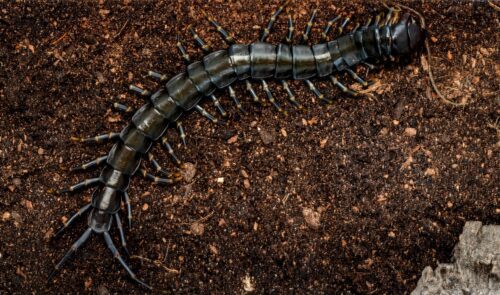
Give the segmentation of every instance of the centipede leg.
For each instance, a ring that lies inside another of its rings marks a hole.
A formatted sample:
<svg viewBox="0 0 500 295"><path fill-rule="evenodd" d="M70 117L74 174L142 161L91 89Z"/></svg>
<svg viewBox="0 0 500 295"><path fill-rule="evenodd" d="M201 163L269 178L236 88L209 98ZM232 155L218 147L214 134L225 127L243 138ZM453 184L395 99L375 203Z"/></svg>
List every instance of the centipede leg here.
<svg viewBox="0 0 500 295"><path fill-rule="evenodd" d="M346 71L353 79L359 83L364 87L367 87L369 83L368 82L364 80L351 69L347 68Z"/></svg>
<svg viewBox="0 0 500 295"><path fill-rule="evenodd" d="M70 139L73 141L80 142L89 143L93 142L98 143L113 140L119 139L120 133L109 133L107 134L99 135L94 137L88 138L71 137Z"/></svg>
<svg viewBox="0 0 500 295"><path fill-rule="evenodd" d="M339 27L338 29L338 33L340 36L343 32L345 28L350 21L350 17L347 17L342 23Z"/></svg>
<svg viewBox="0 0 500 295"><path fill-rule="evenodd" d="M155 160L153 155L151 154L153 153L148 153L148 158L151 163L155 169L157 173L168 174L167 172L163 170L159 163Z"/></svg>
<svg viewBox="0 0 500 295"><path fill-rule="evenodd" d="M148 76L153 78L160 82L163 82L167 80L169 78L165 75L157 72L152 71L148 71Z"/></svg>
<svg viewBox="0 0 500 295"><path fill-rule="evenodd" d="M179 120L177 123L176 121L176 126L180 136L182 143L183 141L184 146L188 145L186 143L186 134L183 127L181 122Z"/></svg>
<svg viewBox="0 0 500 295"><path fill-rule="evenodd" d="M205 109L198 105L196 105L195 108L195 110L199 112L202 116L206 118L213 123L217 124L218 122L219 124L219 120L212 115L207 111Z"/></svg>
<svg viewBox="0 0 500 295"><path fill-rule="evenodd" d="M284 114L285 116L289 114L284 110L281 107L276 101L272 93L269 88L267 83L265 80L261 80L263 89L266 94L269 101L279 112Z"/></svg>
<svg viewBox="0 0 500 295"><path fill-rule="evenodd" d="M191 24L188 28L196 42L201 48L204 52L209 53L211 50L210 46L201 38L193 28Z"/></svg>
<svg viewBox="0 0 500 295"><path fill-rule="evenodd" d="M302 36L302 42L306 44L309 39L312 27L317 13L317 9L314 9L309 21L306 26L305 30Z"/></svg>
<svg viewBox="0 0 500 295"><path fill-rule="evenodd" d="M149 180L156 184L173 184L180 181L181 179L181 177L180 176L176 178L163 178L155 176L149 173L144 169L142 169L141 168L140 173L144 178Z"/></svg>
<svg viewBox="0 0 500 295"><path fill-rule="evenodd" d="M74 192L80 190L96 186L100 183L100 178L94 178L90 179L87 179L84 181L69 187L70 188L61 191L60 193Z"/></svg>
<svg viewBox="0 0 500 295"><path fill-rule="evenodd" d="M328 35L333 25L339 20L340 20L341 16L339 15L328 21L326 26L325 27L324 31L322 33L322 39L325 41L329 40L328 39Z"/></svg>
<svg viewBox="0 0 500 295"><path fill-rule="evenodd" d="M324 94L319 91L314 85L311 81L306 79L307 80L304 80L309 89L313 92L318 99L323 102L328 104L332 103L332 101L324 96Z"/></svg>
<svg viewBox="0 0 500 295"><path fill-rule="evenodd" d="M227 117L227 113L224 109L220 103L218 99L215 95L211 94L210 97L212 100L215 106L218 110L220 114L224 117Z"/></svg>
<svg viewBox="0 0 500 295"><path fill-rule="evenodd" d="M143 97L149 97L151 94L151 92L147 90L143 89L140 87L136 85L131 84L130 86L129 84L129 90L130 90L138 94Z"/></svg>
<svg viewBox="0 0 500 295"><path fill-rule="evenodd" d="M287 0L286 2L277 9L271 17L269 22L267 26L263 31L260 40L260 42L265 42L271 31L277 18L282 12L287 5L289 4L290 0Z"/></svg>
<svg viewBox="0 0 500 295"><path fill-rule="evenodd" d="M109 156L102 156L92 161L70 169L70 171L74 171L85 170L92 168L97 167L105 163L108 157Z"/></svg>
<svg viewBox="0 0 500 295"><path fill-rule="evenodd" d="M372 21L372 17L369 17L361 28L361 29L365 30L369 28L370 24Z"/></svg>
<svg viewBox="0 0 500 295"><path fill-rule="evenodd" d="M134 111L134 108L122 104L117 102L113 103L113 108L119 111L126 113L130 113Z"/></svg>
<svg viewBox="0 0 500 295"><path fill-rule="evenodd" d="M338 81L338 79L333 76L329 76L332 83L342 91L342 92L355 97L359 95L359 92L357 92L347 87Z"/></svg>
<svg viewBox="0 0 500 295"><path fill-rule="evenodd" d="M237 97L235 92L234 89L230 86L228 86L229 96L231 97L235 104L237 108L241 113L245 114L247 113L243 108L241 104L241 103Z"/></svg>
<svg viewBox="0 0 500 295"><path fill-rule="evenodd" d="M121 219L118 213L115 213L114 216L117 224L118 232L119 230L120 239L122 247L127 255L130 256L130 254L127 248L124 232L122 224Z"/></svg>
<svg viewBox="0 0 500 295"><path fill-rule="evenodd" d="M104 232L103 234L107 245L110 250L115 258L116 258L125 269L129 275L132 279L133 280L146 288L150 290L152 290L152 288L148 285L142 281L138 279L127 264L123 259L112 241L112 239L108 232Z"/></svg>
<svg viewBox="0 0 500 295"><path fill-rule="evenodd" d="M80 236L80 237L71 247L70 249L65 255L57 264L54 269L51 273L48 278L49 282L55 274L59 271L71 256L86 242L91 235L93 229L89 228Z"/></svg>
<svg viewBox="0 0 500 295"><path fill-rule="evenodd" d="M290 16L292 15L288 15L288 31L287 35L285 39L285 42L288 44L292 43L294 31L295 30L292 17Z"/></svg>
<svg viewBox="0 0 500 295"><path fill-rule="evenodd" d="M299 109L302 109L303 107L301 104L296 101L295 95L291 89L290 88L288 84L285 80L281 80L282 85L284 90L286 91L288 95L288 99L292 104L295 107Z"/></svg>
<svg viewBox="0 0 500 295"><path fill-rule="evenodd" d="M254 103L260 103L261 101L257 95L254 89L253 88L251 83L247 80L245 80L246 86L246 88L249 92L251 96Z"/></svg>
<svg viewBox="0 0 500 295"><path fill-rule="evenodd" d="M125 204L127 211L127 216L129 228L131 228L132 216L131 206L130 202L130 198L127 192L124 192L123 195L123 200Z"/></svg>
<svg viewBox="0 0 500 295"><path fill-rule="evenodd" d="M204 11L202 11L206 18L222 37L226 44L231 45L235 43L235 41L234 36L227 31L217 22Z"/></svg>
<svg viewBox="0 0 500 295"><path fill-rule="evenodd" d="M187 52L187 51L183 44L182 44L180 36L177 36L177 41L176 45L180 52L182 57L186 64L192 63L190 57Z"/></svg>
<svg viewBox="0 0 500 295"><path fill-rule="evenodd" d="M163 145L167 150L167 151L176 165L179 166L182 164L181 162L175 154L175 153L171 145L168 140L168 137L164 136L162 139L162 143Z"/></svg>
<svg viewBox="0 0 500 295"><path fill-rule="evenodd" d="M67 227L68 227L75 221L83 214L91 208L91 204L89 204L85 206L78 210L78 212L73 215L53 236L53 238L56 239L64 232Z"/></svg>
<svg viewBox="0 0 500 295"><path fill-rule="evenodd" d="M361 26L359 22L357 22L351 32L351 33L355 33L360 27Z"/></svg>

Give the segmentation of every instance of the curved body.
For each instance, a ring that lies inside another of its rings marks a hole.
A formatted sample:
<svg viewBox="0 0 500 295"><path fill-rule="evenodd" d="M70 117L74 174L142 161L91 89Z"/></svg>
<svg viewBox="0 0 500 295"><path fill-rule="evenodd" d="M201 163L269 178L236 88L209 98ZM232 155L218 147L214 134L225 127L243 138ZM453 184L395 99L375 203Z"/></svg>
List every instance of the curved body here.
<svg viewBox="0 0 500 295"><path fill-rule="evenodd" d="M292 79L299 80L329 76L337 72L347 71L358 64L370 60L380 60L386 57L411 53L419 46L423 38L423 32L407 13L397 24L381 26L375 25L364 27L330 42L318 44L312 46L302 45L271 44L260 42L249 44L233 44L226 50L221 50L204 55L203 60L189 64L186 71L173 77L161 88L150 97L149 101L136 112L128 126L121 131L119 138L107 156L105 165L97 181L99 186L94 192L91 204L85 207L83 211L91 209L88 221L89 228L75 244L72 248L76 249L87 239L91 232L103 233L109 248L124 266L132 277L137 280L122 260L112 242L108 232L111 228L114 215L124 242L121 224L117 213L123 198L128 199L127 191L131 177L137 172L142 159L149 151L153 142L157 141L171 125L176 123L182 114L195 108L202 98L209 96L216 90L226 88L238 81L248 79L262 79L274 78L280 80ZM67 259L69 253L55 268L59 268Z"/></svg>

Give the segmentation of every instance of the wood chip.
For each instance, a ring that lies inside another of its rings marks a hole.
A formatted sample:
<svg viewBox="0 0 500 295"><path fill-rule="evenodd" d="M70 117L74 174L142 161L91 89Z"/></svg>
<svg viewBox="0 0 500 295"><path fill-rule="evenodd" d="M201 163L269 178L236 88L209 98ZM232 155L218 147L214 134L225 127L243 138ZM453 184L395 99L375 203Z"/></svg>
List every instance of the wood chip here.
<svg viewBox="0 0 500 295"><path fill-rule="evenodd" d="M195 222L191 224L190 229L191 233L195 235L199 236L203 235L204 231L204 225L203 223Z"/></svg>
<svg viewBox="0 0 500 295"><path fill-rule="evenodd" d="M320 223L321 214L318 212L310 208L303 208L302 213L305 221L308 226L313 229L317 229L319 228L321 224Z"/></svg>

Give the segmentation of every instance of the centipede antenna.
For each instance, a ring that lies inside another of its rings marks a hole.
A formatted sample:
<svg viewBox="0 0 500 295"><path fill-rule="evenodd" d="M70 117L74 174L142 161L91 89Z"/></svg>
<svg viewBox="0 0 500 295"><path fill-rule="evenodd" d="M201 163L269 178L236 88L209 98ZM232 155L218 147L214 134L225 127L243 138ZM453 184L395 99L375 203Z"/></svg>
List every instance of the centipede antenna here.
<svg viewBox="0 0 500 295"><path fill-rule="evenodd" d="M181 122L179 121L177 121L176 125L179 133L180 135L180 137L184 145L185 147L186 145L186 135L183 127Z"/></svg>
<svg viewBox="0 0 500 295"><path fill-rule="evenodd" d="M309 38L314 21L317 13L317 9L314 9L309 21L306 26L305 30L302 36L302 42L305 43L309 40Z"/></svg>
<svg viewBox="0 0 500 295"><path fill-rule="evenodd" d="M121 244L123 249L127 255L128 256L130 256L130 254L127 248L127 246L123 228L122 224L121 219L119 216L119 213L115 213L114 215L117 225L118 230L119 232Z"/></svg>
<svg viewBox="0 0 500 295"><path fill-rule="evenodd" d="M221 36L226 43L226 44L231 45L235 43L235 40L233 35L229 33L217 22L204 11L202 9L202 13Z"/></svg>
<svg viewBox="0 0 500 295"><path fill-rule="evenodd" d="M433 73L432 68L432 56L429 44L427 37L424 41L424 43L427 55L428 69L427 67L430 82L433 90L443 103L448 104L454 106L464 106L468 103L464 102L458 103L451 100L441 93L435 82ZM407 10L413 13L419 17L422 29L426 30L426 24L425 19L422 14L412 8L402 4L398 4L398 8L402 8Z"/></svg>
<svg viewBox="0 0 500 295"><path fill-rule="evenodd" d="M227 113L224 109L220 103L218 99L215 95L211 94L210 97L212 100L215 106L218 110L220 114L224 117L228 116L227 115Z"/></svg>
<svg viewBox="0 0 500 295"><path fill-rule="evenodd" d="M92 168L97 167L105 163L108 157L109 156L102 156L92 161L76 167L71 168L70 171L74 171L85 170Z"/></svg>
<svg viewBox="0 0 500 295"><path fill-rule="evenodd" d="M293 19L292 19L291 15L288 15L288 31L287 36L285 40L287 44L291 44L293 39L294 29Z"/></svg>
<svg viewBox="0 0 500 295"><path fill-rule="evenodd" d="M181 177L171 178L164 178L158 177L154 175L149 173L144 169L140 169L140 173L144 178L149 180L156 184L173 184L183 179Z"/></svg>
<svg viewBox="0 0 500 295"><path fill-rule="evenodd" d="M162 142L163 146L167 149L167 151L176 165L179 166L181 165L181 162L175 154L175 153L171 145L168 140L168 138L169 137L165 136L162 138Z"/></svg>
<svg viewBox="0 0 500 295"><path fill-rule="evenodd" d="M346 72L356 81L362 85L363 87L367 87L368 86L368 82L364 80L351 69L350 68L346 68Z"/></svg>
<svg viewBox="0 0 500 295"><path fill-rule="evenodd" d="M106 230L103 234L107 245L110 250L115 258L116 258L125 269L131 278L133 280L149 290L152 290L152 287L151 287L137 278L130 268L123 259L113 243L111 237L107 231Z"/></svg>
<svg viewBox="0 0 500 295"><path fill-rule="evenodd" d="M285 80L281 80L282 85L284 89L287 93L288 95L288 99L295 107L299 109L303 109L303 106L299 103L296 100L295 95L291 89L290 88L288 84Z"/></svg>
<svg viewBox="0 0 500 295"><path fill-rule="evenodd" d="M113 104L113 108L117 110L125 113L129 113L133 111L135 109L133 108L117 102L116 102L114 103Z"/></svg>
<svg viewBox="0 0 500 295"><path fill-rule="evenodd" d="M253 88L251 83L247 80L245 80L246 86L246 88L249 92L252 98L254 103L259 103L261 102L254 89Z"/></svg>
<svg viewBox="0 0 500 295"><path fill-rule="evenodd" d="M119 138L120 134L121 133L110 133L106 134L100 135L94 137L88 138L84 138L74 137L74 136L70 138L71 141L80 142L89 143L93 142L98 143L106 141L115 140Z"/></svg>
<svg viewBox="0 0 500 295"><path fill-rule="evenodd" d="M228 86L228 88L229 96L231 97L235 104L237 108L241 113L245 114L247 113L243 108L241 104L241 103L236 96L236 94L234 90L231 86Z"/></svg>
<svg viewBox="0 0 500 295"><path fill-rule="evenodd" d="M94 187L98 185L101 181L100 178L93 178L91 179L87 179L82 182L79 183L71 186L67 189L60 191L60 193L74 192L80 190L87 188Z"/></svg>
<svg viewBox="0 0 500 295"><path fill-rule="evenodd" d="M211 121L211 122L216 124L219 123L218 119L216 118L199 105L197 104L195 107L196 110L204 117Z"/></svg>
<svg viewBox="0 0 500 295"><path fill-rule="evenodd" d="M78 212L73 215L53 236L52 238L55 239L62 235L62 234L68 226L69 227L75 221L83 214L91 208L91 204L87 204L87 205L78 210Z"/></svg>
<svg viewBox="0 0 500 295"><path fill-rule="evenodd" d="M48 278L48 282L52 279L55 274L60 270L71 256L86 242L91 235L92 231L92 228L88 228L80 237L71 247L70 249L61 260L60 260L51 273Z"/></svg>
<svg viewBox="0 0 500 295"><path fill-rule="evenodd" d="M359 93L347 87L341 83L339 82L337 78L331 75L332 76L329 76L332 83L342 91L342 92L352 96L356 97L360 94Z"/></svg>
<svg viewBox="0 0 500 295"><path fill-rule="evenodd" d="M265 42L265 41L269 35L277 18L288 4L289 4L290 0L287 0L286 2L277 9L271 17L269 22L267 26L263 31L260 40L260 42Z"/></svg>
<svg viewBox="0 0 500 295"><path fill-rule="evenodd" d="M332 27L337 21L341 19L341 16L339 15L328 21L326 26L322 34L322 39L326 41L327 39L328 41L328 34L330 31Z"/></svg>
<svg viewBox="0 0 500 295"><path fill-rule="evenodd" d="M207 53L211 51L211 49L209 45L199 36L193 28L192 25L189 25L188 29L189 29L193 36L193 37L198 45L200 46L203 51Z"/></svg>
<svg viewBox="0 0 500 295"><path fill-rule="evenodd" d="M127 217L128 221L129 229L131 228L132 220L132 214L131 207L130 198L127 192L125 191L123 194L123 200L127 209Z"/></svg>
<svg viewBox="0 0 500 295"><path fill-rule="evenodd" d="M284 110L281 107L276 101L272 93L269 88L267 83L265 80L261 80L263 89L266 94L268 99L273 106L281 113L282 113L286 116L289 114Z"/></svg>
<svg viewBox="0 0 500 295"><path fill-rule="evenodd" d="M342 34L345 28L350 21L350 17L347 17L342 23L340 27L339 25L338 32L340 34Z"/></svg>
<svg viewBox="0 0 500 295"><path fill-rule="evenodd" d="M133 84L129 86L129 90L135 92L141 96L146 97L150 96L151 94L151 92L147 90L141 88L136 85L133 85Z"/></svg>
<svg viewBox="0 0 500 295"><path fill-rule="evenodd" d="M157 72L152 71L148 71L148 76L149 76L161 82L163 82L167 80L169 78L165 75Z"/></svg>
<svg viewBox="0 0 500 295"><path fill-rule="evenodd" d="M181 55L181 56L186 64L189 64L191 61L190 57L185 47L182 43L181 38L178 34L177 36L177 39L176 46L178 49Z"/></svg>
<svg viewBox="0 0 500 295"><path fill-rule="evenodd" d="M324 101L323 102L328 104L332 103L332 101L324 96L314 85L310 80L306 79L304 81L308 87L315 95L320 101Z"/></svg>

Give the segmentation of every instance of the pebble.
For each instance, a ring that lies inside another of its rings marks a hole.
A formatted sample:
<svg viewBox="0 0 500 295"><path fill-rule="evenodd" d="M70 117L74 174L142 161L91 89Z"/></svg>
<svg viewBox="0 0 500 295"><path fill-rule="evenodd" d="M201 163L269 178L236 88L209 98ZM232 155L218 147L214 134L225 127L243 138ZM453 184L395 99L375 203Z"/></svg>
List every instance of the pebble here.
<svg viewBox="0 0 500 295"><path fill-rule="evenodd" d="M191 233L195 235L199 236L203 235L204 231L204 225L203 223L195 222L191 224L190 229Z"/></svg>
<svg viewBox="0 0 500 295"><path fill-rule="evenodd" d="M323 139L321 140L320 141L320 148L324 148L325 147L328 140L329 139Z"/></svg>
<svg viewBox="0 0 500 295"><path fill-rule="evenodd" d="M250 184L250 183L248 179L244 179L243 183L245 188L248 189L249 189L251 185Z"/></svg>
<svg viewBox="0 0 500 295"><path fill-rule="evenodd" d="M216 179L216 182L222 184L224 183L224 177L220 177Z"/></svg>
<svg viewBox="0 0 500 295"><path fill-rule="evenodd" d="M396 234L392 231L391 230L388 234L389 237L394 238L396 237Z"/></svg>
<svg viewBox="0 0 500 295"><path fill-rule="evenodd" d="M4 212L2 215L2 221L6 221L10 219L11 217L11 216L10 212Z"/></svg>
<svg viewBox="0 0 500 295"><path fill-rule="evenodd" d="M269 144L274 142L276 137L274 133L275 132L265 130L259 128L259 133L262 140L264 144Z"/></svg>
<svg viewBox="0 0 500 295"><path fill-rule="evenodd" d="M142 209L143 211L147 211L149 207L150 206L146 203L144 203Z"/></svg>
<svg viewBox="0 0 500 295"><path fill-rule="evenodd" d="M416 136L417 132L418 131L414 128L409 127L407 128L406 128L404 132L405 136L412 137Z"/></svg>
<svg viewBox="0 0 500 295"><path fill-rule="evenodd" d="M238 139L238 135L233 135L235 136L230 137L227 141L228 144L232 144L236 143Z"/></svg>
<svg viewBox="0 0 500 295"><path fill-rule="evenodd" d="M248 173L244 170L242 168L241 173L244 178L249 178L249 177Z"/></svg>
<svg viewBox="0 0 500 295"><path fill-rule="evenodd" d="M310 208L303 208L302 213L305 220L305 221L310 228L314 229L318 229L320 226L320 220L321 214L318 212Z"/></svg>

